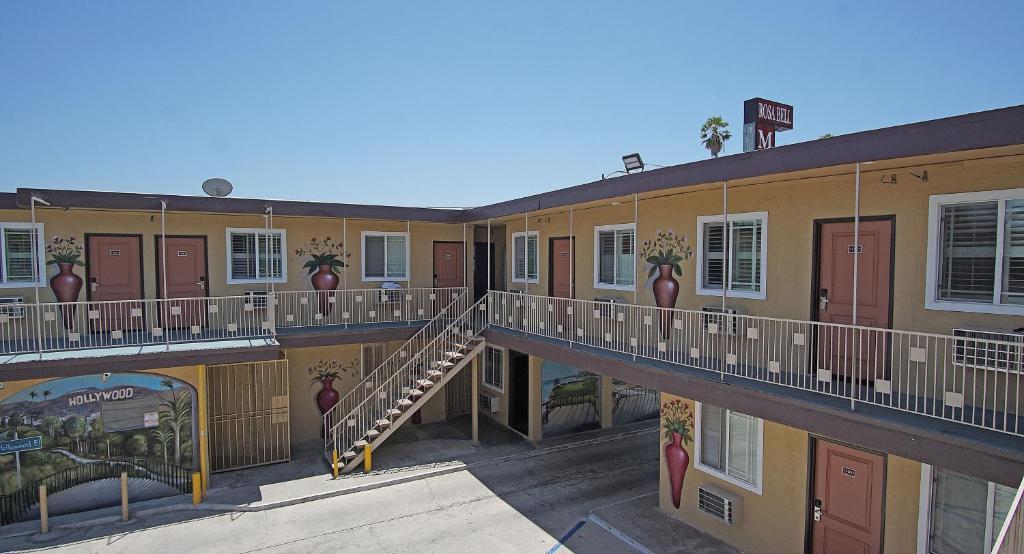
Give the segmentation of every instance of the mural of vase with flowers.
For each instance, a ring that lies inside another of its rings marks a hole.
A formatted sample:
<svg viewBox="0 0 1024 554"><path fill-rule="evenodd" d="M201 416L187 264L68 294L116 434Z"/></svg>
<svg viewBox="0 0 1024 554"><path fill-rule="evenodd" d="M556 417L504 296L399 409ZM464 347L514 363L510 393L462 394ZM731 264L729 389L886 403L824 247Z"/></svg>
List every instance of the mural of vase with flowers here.
<svg viewBox="0 0 1024 554"><path fill-rule="evenodd" d="M82 260L83 248L77 242L74 236L64 237L56 236L46 246L46 251L50 258L45 264L57 266L58 272L50 279L49 284L57 300L61 305L62 322L65 328L69 330L74 329L75 318L77 310L76 302L83 286L83 279L73 272L74 266L85 266Z"/></svg>
<svg viewBox="0 0 1024 554"><path fill-rule="evenodd" d="M664 437L667 442L664 448L664 456L670 479L670 490L673 506L679 509L681 501L681 491L690 459L689 454L683 445L693 443L694 417L689 405L679 399L673 399L663 404L661 414Z"/></svg>
<svg viewBox="0 0 1024 554"><path fill-rule="evenodd" d="M355 359L343 367L336 359L326 360L321 359L306 369L311 378L311 384L319 383L321 388L316 395L315 402L322 416L328 413L340 400L340 394L333 386L334 381L344 374L349 375L358 369L359 360Z"/></svg>
<svg viewBox="0 0 1024 554"><path fill-rule="evenodd" d="M675 307L679 292L679 284L673 275L682 277L682 263L690 259L692 255L692 249L688 243L686 236L680 236L670 231L658 231L654 239L645 240L641 246L640 254L649 266L648 278L656 276L652 283L652 290L656 305L666 310L661 313L660 324L663 337L667 339L671 330L672 320L672 314L667 310Z"/></svg>
<svg viewBox="0 0 1024 554"><path fill-rule="evenodd" d="M321 240L314 236L302 247L295 251L296 255L302 257L307 256L311 258L304 263L303 268L308 269L312 286L317 292L317 302L319 313L325 316L330 313L331 307L332 291L336 290L340 281L338 274L338 269L347 267L346 260L352 255L345 251L343 243L333 241L329 236Z"/></svg>

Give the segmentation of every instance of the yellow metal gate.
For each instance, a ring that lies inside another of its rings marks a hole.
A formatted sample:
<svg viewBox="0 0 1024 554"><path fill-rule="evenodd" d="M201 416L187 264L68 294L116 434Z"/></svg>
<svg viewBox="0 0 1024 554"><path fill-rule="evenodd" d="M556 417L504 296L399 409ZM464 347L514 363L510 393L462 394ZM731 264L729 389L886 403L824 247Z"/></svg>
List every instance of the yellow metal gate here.
<svg viewBox="0 0 1024 554"><path fill-rule="evenodd" d="M212 365L207 368L210 462L212 471L217 472L290 460L288 364L286 359L271 361L224 365Z"/></svg>

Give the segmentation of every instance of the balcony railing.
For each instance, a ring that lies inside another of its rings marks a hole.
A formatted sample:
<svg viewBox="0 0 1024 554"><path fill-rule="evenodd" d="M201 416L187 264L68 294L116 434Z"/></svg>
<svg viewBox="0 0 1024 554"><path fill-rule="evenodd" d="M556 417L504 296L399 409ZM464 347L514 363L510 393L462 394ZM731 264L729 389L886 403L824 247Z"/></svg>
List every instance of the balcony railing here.
<svg viewBox="0 0 1024 554"><path fill-rule="evenodd" d="M710 372L847 399L852 404L870 404L1016 435L1024 434L1024 423L1020 416L1024 393L1024 343L795 320L526 295L521 293L490 292L490 325L566 342Z"/></svg>
<svg viewBox="0 0 1024 554"><path fill-rule="evenodd" d="M432 288L428 289L365 289L330 291L296 291L216 297L0 305L0 354L12 355L103 348L156 346L192 342L269 338L279 329L306 327L399 324L430 320L462 293L465 288Z"/></svg>

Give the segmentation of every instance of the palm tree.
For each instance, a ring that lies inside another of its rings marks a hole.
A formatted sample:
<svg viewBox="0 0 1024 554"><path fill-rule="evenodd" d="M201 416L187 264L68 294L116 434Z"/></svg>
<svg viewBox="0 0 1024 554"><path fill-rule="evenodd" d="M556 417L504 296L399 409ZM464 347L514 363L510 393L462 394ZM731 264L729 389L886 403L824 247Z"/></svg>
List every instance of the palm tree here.
<svg viewBox="0 0 1024 554"><path fill-rule="evenodd" d="M34 401L39 395L39 393L34 390L31 390L29 394L30 399Z"/></svg>
<svg viewBox="0 0 1024 554"><path fill-rule="evenodd" d="M182 430L191 424L191 396L186 390L176 394L173 390L174 383L169 379L164 379L161 384L171 392L171 398L162 402L160 406L167 409L160 412L160 423L167 426L173 432L175 448L175 463L180 465L181 458Z"/></svg>
<svg viewBox="0 0 1024 554"><path fill-rule="evenodd" d="M163 454L164 462L168 463L168 443L175 437L172 431L168 430L161 426L152 431L153 437L157 440L161 447Z"/></svg>
<svg viewBox="0 0 1024 554"><path fill-rule="evenodd" d="M710 151L712 157L717 157L725 145L725 142L731 138L731 132L726 128L730 125L720 116L713 116L708 118L701 128L701 140L704 147Z"/></svg>
<svg viewBox="0 0 1024 554"><path fill-rule="evenodd" d="M53 393L49 390L44 390L42 394L44 401Z"/></svg>

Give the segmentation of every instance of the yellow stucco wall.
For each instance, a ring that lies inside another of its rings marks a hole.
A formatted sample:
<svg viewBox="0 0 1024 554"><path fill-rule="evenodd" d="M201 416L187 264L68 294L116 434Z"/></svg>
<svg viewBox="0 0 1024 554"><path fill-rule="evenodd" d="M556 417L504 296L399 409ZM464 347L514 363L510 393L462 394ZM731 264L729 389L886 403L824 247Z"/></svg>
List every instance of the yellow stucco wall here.
<svg viewBox="0 0 1024 554"><path fill-rule="evenodd" d="M900 160L901 167L866 165L862 169L861 216L894 215L896 240L893 305L893 328L950 334L953 327L974 325L993 328L1018 328L1020 317L925 310L929 195L1024 187L1024 156L1017 147L972 153L977 159L946 161L949 156L934 156L913 160ZM852 217L854 210L854 178L851 165L829 170L844 174L831 176L822 171L730 183L728 198L729 213L767 211L767 297L763 300L731 298L728 303L753 315L799 319L811 317L814 220ZM656 197L639 197L637 243L653 237L659 231L672 230L685 237L697 252L697 217L722 214L721 183L662 192ZM572 230L575 237L575 276L577 299L611 298L632 302L635 293L594 287L594 226L634 222L634 204L631 196L575 207L572 216ZM548 265L549 238L570 235L568 208L529 215L529 230L539 232L539 280L531 284L508 282L509 290L527 290L535 294L548 294ZM696 255L684 263L677 308L698 309L703 305L718 302L720 297L697 295ZM640 260L637 270L638 282L637 299L640 304L654 305L645 264ZM506 240L527 227L522 215L506 219ZM881 184L882 176L897 173L897 185ZM927 170L929 179L925 184L908 174ZM506 252L509 280L512 272L512 248Z"/></svg>
<svg viewBox="0 0 1024 554"><path fill-rule="evenodd" d="M273 228L286 230L287 282L275 284L277 290L312 290L306 269L301 268L308 258L296 256L295 251L313 237L322 239L328 236L337 241L346 239L350 267L342 270L343 284L339 288L379 288L380 282L362 281L360 260L362 255L361 232L366 231L406 231L406 222L350 219L345 226L341 219L279 216L273 220ZM156 237L161 234L160 213L74 209L37 209L37 221L43 224L45 239L49 240L56 236L75 236L84 247L84 234L142 234L144 290L146 298L157 298L157 255ZM213 296L239 295L246 290L263 290L264 284L227 284L226 228L265 228L264 217L257 215L238 215L171 212L166 215L166 235L207 236L208 293ZM410 281L402 281L404 287L429 287L433 285L433 241L463 241L463 224L410 222ZM29 210L0 210L0 222L29 222L31 218ZM31 287L0 288L0 295L23 295L28 302L32 297ZM41 300L53 301L52 292L46 287L40 290ZM47 268L47 279L56 272L52 265ZM84 278L86 269L79 267L75 271ZM86 292L84 288L79 300L86 300ZM473 238L467 230L467 241Z"/></svg>
<svg viewBox="0 0 1024 554"><path fill-rule="evenodd" d="M665 435L659 434L659 505L662 510L692 526L710 534L749 554L804 551L809 480L809 455L811 443L807 432L765 420L763 434L762 491L760 495L728 482L697 467L693 443L685 445L691 459L685 477L680 508L672 506L669 477L664 458ZM917 462L889 455L886 460L884 548L886 552L916 552L921 465ZM741 497L741 522L735 526L727 525L698 510L696 501L697 487L707 484ZM693 400L662 394L662 404L678 398L695 409Z"/></svg>
<svg viewBox="0 0 1024 554"><path fill-rule="evenodd" d="M289 405L291 441L293 449L323 448L323 441L321 433L322 418L315 400L317 394L322 388L319 382L314 383L307 369L321 360L336 360L343 368L353 363L355 369L350 372L342 372L341 376L333 382L333 386L343 398L361 379L359 374L360 344L348 345L286 349L285 354L289 367L289 386L290 394Z"/></svg>

